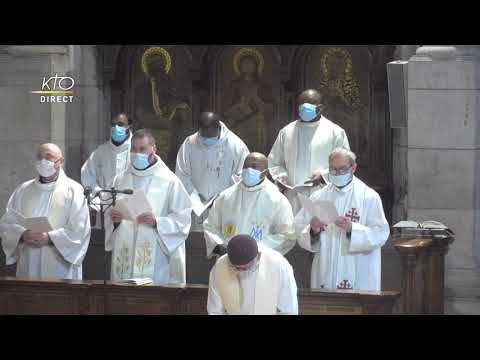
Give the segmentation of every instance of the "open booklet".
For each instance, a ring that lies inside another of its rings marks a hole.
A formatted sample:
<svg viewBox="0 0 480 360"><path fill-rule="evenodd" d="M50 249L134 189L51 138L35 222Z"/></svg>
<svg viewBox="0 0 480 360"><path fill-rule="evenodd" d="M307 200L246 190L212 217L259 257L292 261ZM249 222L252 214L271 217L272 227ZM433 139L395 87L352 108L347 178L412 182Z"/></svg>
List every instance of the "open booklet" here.
<svg viewBox="0 0 480 360"><path fill-rule="evenodd" d="M52 231L53 229L47 217L29 217L25 218L22 214L14 210L10 209L9 211L16 217L16 222L22 226L26 229L36 233L40 233Z"/></svg>
<svg viewBox="0 0 480 360"><path fill-rule="evenodd" d="M190 198L192 202L192 209L197 216L197 217L201 217L205 211L209 208L217 197L218 195L213 196L209 201L204 204L201 199L199 194L195 189L190 196Z"/></svg>
<svg viewBox="0 0 480 360"><path fill-rule="evenodd" d="M284 180L286 175L282 170L282 168L277 166L278 167L273 167L269 168L269 171L275 181L279 183L284 187L290 190L299 190L314 186L310 179L306 179L302 181L295 185L290 185ZM323 169L319 171L325 183L328 184L328 169Z"/></svg>
<svg viewBox="0 0 480 360"><path fill-rule="evenodd" d="M151 206L146 197L145 193L141 190L134 190L132 195L126 195L116 201L115 210L121 212L123 216L126 220L135 221L138 216L144 213L148 212L152 212Z"/></svg>
<svg viewBox="0 0 480 360"><path fill-rule="evenodd" d="M328 201L317 200L313 201L311 199L300 193L298 195L303 208L313 217L314 216L318 217L323 223L328 224L333 223L339 216L338 212L335 206L334 202Z"/></svg>
<svg viewBox="0 0 480 360"><path fill-rule="evenodd" d="M119 283L129 284L138 285L145 285L153 283L153 280L150 278L130 278L132 279L127 279L119 280Z"/></svg>
<svg viewBox="0 0 480 360"><path fill-rule="evenodd" d="M408 229L413 229L411 228L417 229L440 230L444 230L452 234L453 234L453 231L441 222L431 220L420 223L413 221L407 220L405 221L401 221L394 225L393 228Z"/></svg>

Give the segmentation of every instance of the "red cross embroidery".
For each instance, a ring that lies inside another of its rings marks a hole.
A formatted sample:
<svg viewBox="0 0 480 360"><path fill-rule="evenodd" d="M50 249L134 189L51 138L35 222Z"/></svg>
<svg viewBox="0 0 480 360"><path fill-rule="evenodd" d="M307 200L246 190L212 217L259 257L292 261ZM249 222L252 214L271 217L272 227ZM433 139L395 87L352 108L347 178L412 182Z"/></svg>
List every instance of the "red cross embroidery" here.
<svg viewBox="0 0 480 360"><path fill-rule="evenodd" d="M348 280L343 280L337 287L337 289L352 289L352 287Z"/></svg>
<svg viewBox="0 0 480 360"><path fill-rule="evenodd" d="M360 218L360 217L356 209L357 208L352 208L349 212L344 215L347 217L349 217L352 222L358 222Z"/></svg>

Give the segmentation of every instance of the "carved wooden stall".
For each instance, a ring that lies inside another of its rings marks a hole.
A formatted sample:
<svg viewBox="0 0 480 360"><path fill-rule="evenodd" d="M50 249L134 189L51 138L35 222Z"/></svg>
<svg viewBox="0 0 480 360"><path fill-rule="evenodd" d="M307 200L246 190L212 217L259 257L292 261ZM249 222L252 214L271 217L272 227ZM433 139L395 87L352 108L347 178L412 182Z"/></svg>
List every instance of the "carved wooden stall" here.
<svg viewBox="0 0 480 360"><path fill-rule="evenodd" d="M61 315L207 315L206 308L208 289L206 285L166 286L159 286L153 285L143 286L121 285L109 282L105 284L97 281L38 281L10 278L0 278L0 315L31 315L36 314ZM305 315L380 315L391 314L394 303L399 296L399 292L369 292L312 290L299 290L299 313Z"/></svg>

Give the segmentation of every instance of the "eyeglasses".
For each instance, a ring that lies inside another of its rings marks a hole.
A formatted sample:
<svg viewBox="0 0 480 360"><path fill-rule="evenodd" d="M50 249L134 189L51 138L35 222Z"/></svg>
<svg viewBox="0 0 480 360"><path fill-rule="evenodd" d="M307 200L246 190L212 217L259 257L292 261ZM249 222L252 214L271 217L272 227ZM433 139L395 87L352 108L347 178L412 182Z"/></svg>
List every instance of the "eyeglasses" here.
<svg viewBox="0 0 480 360"><path fill-rule="evenodd" d="M335 176L336 175L344 175L348 173L352 167L353 166L350 166L346 168L337 169L329 168L329 172L330 174Z"/></svg>

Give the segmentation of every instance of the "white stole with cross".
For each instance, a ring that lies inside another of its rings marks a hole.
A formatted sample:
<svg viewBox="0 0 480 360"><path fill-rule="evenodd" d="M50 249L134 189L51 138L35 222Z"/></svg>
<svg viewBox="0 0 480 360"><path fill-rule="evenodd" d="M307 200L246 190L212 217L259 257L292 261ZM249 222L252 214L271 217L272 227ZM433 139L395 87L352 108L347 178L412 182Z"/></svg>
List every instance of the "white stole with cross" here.
<svg viewBox="0 0 480 360"><path fill-rule="evenodd" d="M320 246L320 251L316 253L312 266L312 287L316 288L347 289L351 289L356 287L357 273L356 254L349 253L350 240L344 230L331 223L321 235L321 242L314 247ZM340 216L349 216L353 222L364 223L365 195L366 186L361 181L354 177L352 182L345 189L337 189L331 184L313 196L313 200L326 200L334 202Z"/></svg>
<svg viewBox="0 0 480 360"><path fill-rule="evenodd" d="M258 269L256 275L253 315L277 315L277 309L278 295L280 283L280 276L278 271L278 267L273 257L266 256L265 254L260 257ZM228 314L233 315L237 315L241 314L241 297L239 280L234 270L232 269L228 259L228 254L220 257L215 265L215 275L220 296L223 304Z"/></svg>

